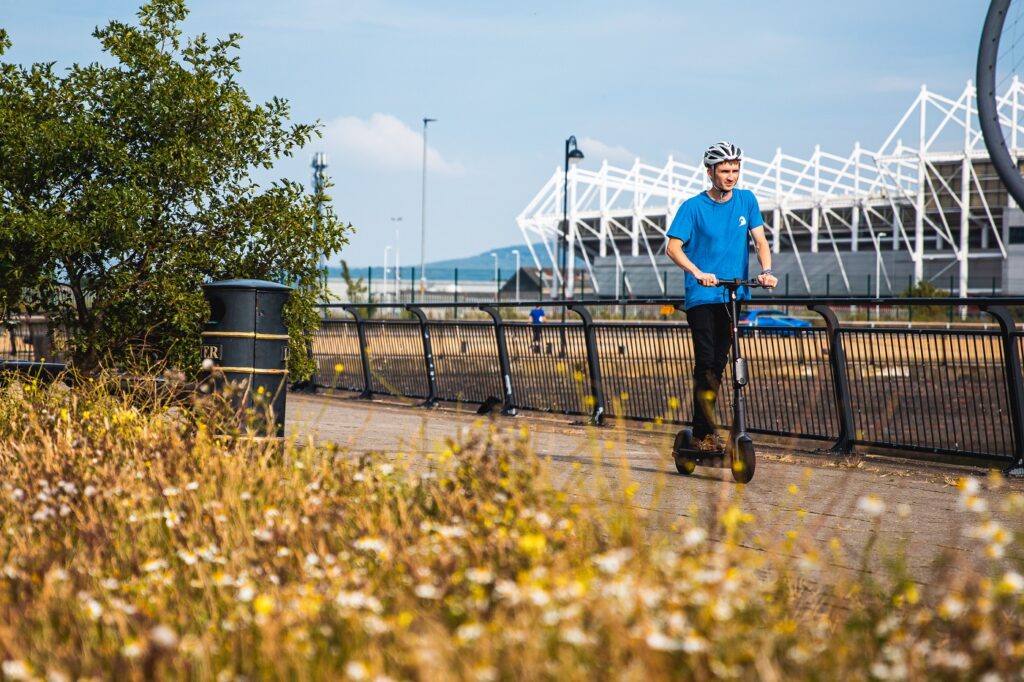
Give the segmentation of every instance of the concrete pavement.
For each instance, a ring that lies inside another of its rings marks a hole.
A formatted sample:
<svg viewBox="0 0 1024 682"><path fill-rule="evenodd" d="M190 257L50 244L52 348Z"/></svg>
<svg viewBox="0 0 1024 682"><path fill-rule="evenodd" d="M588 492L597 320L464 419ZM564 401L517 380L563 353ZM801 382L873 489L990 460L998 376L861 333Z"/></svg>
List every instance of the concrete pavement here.
<svg viewBox="0 0 1024 682"><path fill-rule="evenodd" d="M634 506L647 515L650 526L668 528L681 517L693 517L712 528L714 517L735 502L754 515L761 548L780 553L792 552L785 541L795 532L804 540L811 539L823 551L834 537L843 546L843 558L833 565L855 569L862 566L863 552L877 524L880 531L877 546L884 553L905 545L908 568L917 581L927 582L935 576L939 559L984 562L981 543L964 535L964 529L977 524L982 518L957 506L961 495L955 484L960 476L979 477L991 516L1009 528L1021 528L1021 516L1002 511L1007 496L1024 491L1024 481L1008 481L997 489L987 490L986 469L864 455L846 458L813 453L809 441L778 441L768 444L758 436L758 463L754 480L747 486L736 486L728 470L698 468L691 477L677 475L670 453L673 428L626 421L599 428L575 425L568 416L527 413L514 418L495 417L497 428L529 429L534 450L548 461L553 480L575 494L584 494ZM349 396L288 394L287 433L336 443L354 453L373 451L423 453L435 450L443 440L482 420L470 409L448 406L427 410L393 400L356 401ZM858 500L867 495L878 496L887 508L877 519L858 507ZM631 482L639 484L627 503L619 492ZM877 566L881 558L873 551L868 566ZM575 490L582 481L588 491Z"/></svg>

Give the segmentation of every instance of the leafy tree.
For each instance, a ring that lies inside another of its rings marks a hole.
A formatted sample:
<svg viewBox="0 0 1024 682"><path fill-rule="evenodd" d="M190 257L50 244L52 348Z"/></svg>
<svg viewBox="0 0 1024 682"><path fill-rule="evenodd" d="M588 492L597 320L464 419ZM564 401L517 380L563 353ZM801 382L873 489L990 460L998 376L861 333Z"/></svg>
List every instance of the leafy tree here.
<svg viewBox="0 0 1024 682"><path fill-rule="evenodd" d="M368 287L363 277L356 278L352 275L347 260L341 259L341 275L346 287L348 302L355 303L362 301L368 295ZM364 316L370 316L370 311L365 308L360 309Z"/></svg>
<svg viewBox="0 0 1024 682"><path fill-rule="evenodd" d="M237 81L239 34L212 41L204 34L185 39L178 28L188 13L183 0L154 0L140 8L137 26L114 21L93 33L111 59L57 71L53 62L23 66L0 61L0 272L0 317L16 310L48 311L68 333L72 363L87 372L105 362L124 362L130 358L160 359L186 369L198 369L198 334L209 313L201 287L206 281L235 278L269 279L296 286L285 315L291 330L292 374L305 377L312 368L306 345L319 320L315 305L326 293L317 265L320 256L341 249L351 228L336 217L327 194L330 182L309 194L300 183L282 179L262 188L250 176L255 168L271 169L276 159L293 154L319 133L316 124L290 124L288 102L277 98L255 105ZM11 46L6 32L0 31L0 56Z"/></svg>
<svg viewBox="0 0 1024 682"><path fill-rule="evenodd" d="M950 292L937 286L933 282L923 279L917 283L904 289L900 295L906 298L942 298L950 296ZM909 311L915 321L947 321L950 317L952 307L939 305L935 306L915 306Z"/></svg>
<svg viewBox="0 0 1024 682"><path fill-rule="evenodd" d="M363 277L355 278L352 274L346 259L341 259L341 276L346 285L347 297L352 304L361 301L363 297L367 295L368 291L368 287Z"/></svg>

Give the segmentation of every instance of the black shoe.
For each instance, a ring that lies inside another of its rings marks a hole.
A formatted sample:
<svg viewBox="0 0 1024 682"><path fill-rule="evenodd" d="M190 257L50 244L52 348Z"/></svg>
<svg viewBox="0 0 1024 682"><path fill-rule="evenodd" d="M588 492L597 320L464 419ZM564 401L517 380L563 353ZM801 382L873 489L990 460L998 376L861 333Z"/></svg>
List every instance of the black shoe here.
<svg viewBox="0 0 1024 682"><path fill-rule="evenodd" d="M699 451L703 453L719 453L724 452L724 441L716 434L710 434L701 439L694 441L694 447Z"/></svg>

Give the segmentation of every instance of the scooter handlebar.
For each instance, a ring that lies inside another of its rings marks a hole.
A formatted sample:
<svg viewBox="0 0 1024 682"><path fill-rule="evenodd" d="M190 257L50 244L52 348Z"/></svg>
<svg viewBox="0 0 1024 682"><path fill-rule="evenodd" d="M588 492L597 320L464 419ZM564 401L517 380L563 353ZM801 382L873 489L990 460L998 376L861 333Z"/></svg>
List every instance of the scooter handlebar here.
<svg viewBox="0 0 1024 682"><path fill-rule="evenodd" d="M736 278L734 279L718 279L716 286L720 286L730 290L736 290L743 286L754 288L770 288L759 282L756 278L747 280Z"/></svg>

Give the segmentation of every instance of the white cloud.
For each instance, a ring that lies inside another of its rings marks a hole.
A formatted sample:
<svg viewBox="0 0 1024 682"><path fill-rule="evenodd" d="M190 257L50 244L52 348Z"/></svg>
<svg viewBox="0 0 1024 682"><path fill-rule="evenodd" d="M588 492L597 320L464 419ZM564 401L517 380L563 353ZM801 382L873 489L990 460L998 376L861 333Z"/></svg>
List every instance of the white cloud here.
<svg viewBox="0 0 1024 682"><path fill-rule="evenodd" d="M337 161L352 160L387 170L412 170L422 168L423 141L422 132L414 130L392 114L374 113L368 120L355 117L341 117L328 122L323 129L322 144L328 153L337 155ZM460 163L447 160L433 146L428 146L427 159L428 171L451 175L461 174L464 170Z"/></svg>
<svg viewBox="0 0 1024 682"><path fill-rule="evenodd" d="M587 137L582 137L579 142L579 147L585 155L586 159L598 161L607 160L612 164L617 165L632 165L638 155L620 145L613 146L596 139Z"/></svg>

